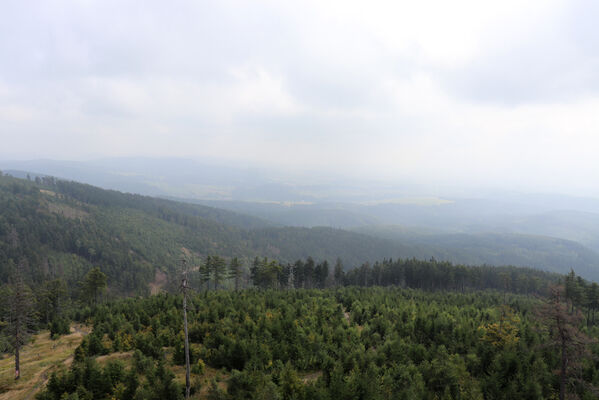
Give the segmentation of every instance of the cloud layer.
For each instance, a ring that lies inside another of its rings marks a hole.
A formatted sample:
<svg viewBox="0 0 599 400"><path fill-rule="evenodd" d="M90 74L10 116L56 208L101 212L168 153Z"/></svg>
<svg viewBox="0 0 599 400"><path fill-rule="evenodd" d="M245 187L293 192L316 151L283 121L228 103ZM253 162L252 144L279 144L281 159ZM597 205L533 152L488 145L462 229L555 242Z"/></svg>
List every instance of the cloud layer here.
<svg viewBox="0 0 599 400"><path fill-rule="evenodd" d="M365 2L337 1L278 2L274 1L163 2L81 1L8 2L0 14L0 156L6 158L82 158L137 155L228 159L298 170L322 169L356 175L434 183L489 184L538 190L578 191L599 194L593 182L599 171L596 154L599 149L599 35L595 23L599 16L599 7L594 1L558 0L484 2L476 1Z"/></svg>

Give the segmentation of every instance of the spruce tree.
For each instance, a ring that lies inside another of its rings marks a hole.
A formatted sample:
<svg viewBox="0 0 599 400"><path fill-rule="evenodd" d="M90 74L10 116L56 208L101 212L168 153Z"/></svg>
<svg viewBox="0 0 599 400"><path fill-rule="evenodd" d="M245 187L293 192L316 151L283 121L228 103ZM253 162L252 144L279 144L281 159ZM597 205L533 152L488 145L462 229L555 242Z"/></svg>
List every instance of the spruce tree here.
<svg viewBox="0 0 599 400"><path fill-rule="evenodd" d="M209 290L210 282L213 269L213 257L209 255L206 259L205 263L201 264L199 269L200 275L200 281L201 285L205 287L207 292Z"/></svg>
<svg viewBox="0 0 599 400"><path fill-rule="evenodd" d="M26 261L22 261L14 271L11 282L3 300L7 306L5 320L8 324L6 331L8 335L8 343L13 347L15 358L15 379L19 379L21 375L20 364L20 351L23 345L25 345L32 332L31 326L34 322L34 310L33 312L34 298L33 293L23 279L22 270L25 266Z"/></svg>
<svg viewBox="0 0 599 400"><path fill-rule="evenodd" d="M240 289L241 280L243 272L243 265L236 256L235 258L231 259L229 266L228 277L234 280L234 287L236 291Z"/></svg>
<svg viewBox="0 0 599 400"><path fill-rule="evenodd" d="M98 267L94 267L87 273L84 279L82 286L83 291L83 295L90 303L97 304L98 298L106 289L107 285L107 277Z"/></svg>
<svg viewBox="0 0 599 400"><path fill-rule="evenodd" d="M338 286L343 285L344 279L344 271L342 262L340 258L337 258L336 263L334 269L334 274L335 284Z"/></svg>
<svg viewBox="0 0 599 400"><path fill-rule="evenodd" d="M218 256L212 256L212 273L214 285L214 290L217 290L218 286L222 283L226 275L226 271L225 270L226 266L226 262L222 257Z"/></svg>

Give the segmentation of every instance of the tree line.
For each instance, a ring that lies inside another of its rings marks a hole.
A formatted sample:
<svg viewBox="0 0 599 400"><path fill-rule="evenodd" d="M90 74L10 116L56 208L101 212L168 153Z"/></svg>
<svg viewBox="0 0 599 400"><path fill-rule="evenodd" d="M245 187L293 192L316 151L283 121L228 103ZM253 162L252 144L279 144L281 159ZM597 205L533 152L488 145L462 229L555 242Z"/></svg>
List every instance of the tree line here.
<svg viewBox="0 0 599 400"><path fill-rule="evenodd" d="M291 263L285 263L272 259L256 257L251 264L246 266L241 258L232 258L228 263L223 256L208 256L195 267L194 271L197 288L207 290L232 288L237 289L251 287L278 289L302 289L325 288L341 286L393 286L415 288L427 290L454 290L459 291L491 289L524 294L544 294L549 286L557 283L564 278L557 274L534 269L517 267L465 266L437 260L395 259L384 260L373 264L365 263L358 267L348 270L344 268L341 259L337 259L333 266L326 260L317 262L311 257ZM577 276L575 280L578 286L586 288L585 293L592 293L595 305L599 306L599 300L594 293L599 293L598 287ZM573 296L579 296L568 284L569 292Z"/></svg>

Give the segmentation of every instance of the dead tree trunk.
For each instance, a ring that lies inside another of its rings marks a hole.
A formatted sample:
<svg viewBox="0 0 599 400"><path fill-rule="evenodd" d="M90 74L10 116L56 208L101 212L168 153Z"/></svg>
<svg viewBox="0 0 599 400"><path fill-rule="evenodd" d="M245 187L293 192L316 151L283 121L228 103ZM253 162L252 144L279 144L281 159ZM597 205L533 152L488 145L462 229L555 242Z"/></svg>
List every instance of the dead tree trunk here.
<svg viewBox="0 0 599 400"><path fill-rule="evenodd" d="M188 333L187 310L187 293L188 292L184 291L183 305L184 317L184 324L185 346L185 351L186 373L186 399L189 399L190 393L190 367L189 344ZM186 285L186 278L183 283Z"/></svg>
<svg viewBox="0 0 599 400"><path fill-rule="evenodd" d="M567 353L567 345L565 335L561 335L561 360L560 383L560 400L565 400L566 388L567 366L568 362Z"/></svg>
<svg viewBox="0 0 599 400"><path fill-rule="evenodd" d="M187 309L187 292L189 288L187 278L187 268L185 259L182 260L184 269L183 273L183 277L181 287L182 292L183 290L183 306L184 328L184 348L185 352L186 372L186 389L185 400L189 399L190 395L190 364L189 345L188 332Z"/></svg>

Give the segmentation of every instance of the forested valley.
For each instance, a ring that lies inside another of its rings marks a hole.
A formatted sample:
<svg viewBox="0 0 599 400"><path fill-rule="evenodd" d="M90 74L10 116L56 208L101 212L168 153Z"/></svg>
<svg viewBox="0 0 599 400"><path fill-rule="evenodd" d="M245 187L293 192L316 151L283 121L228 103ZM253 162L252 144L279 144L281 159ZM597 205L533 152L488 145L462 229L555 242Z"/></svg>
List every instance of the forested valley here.
<svg viewBox="0 0 599 400"><path fill-rule="evenodd" d="M464 266L439 260L401 257L402 249L391 242L339 230L274 227L262 220L212 208L105 190L47 177L24 180L1 176L0 181L0 346L12 369L0 371L0 396L10 396L14 379L26 376L29 365L14 359L32 343L38 333L46 330L55 342L81 325L89 328L68 362L50 366L36 399L183 399L186 391L185 372L186 361L182 282L186 293L189 346L191 399L506 399L597 398L599 383L599 323L595 317L599 306L599 285L570 272L566 275L513 266Z"/></svg>

